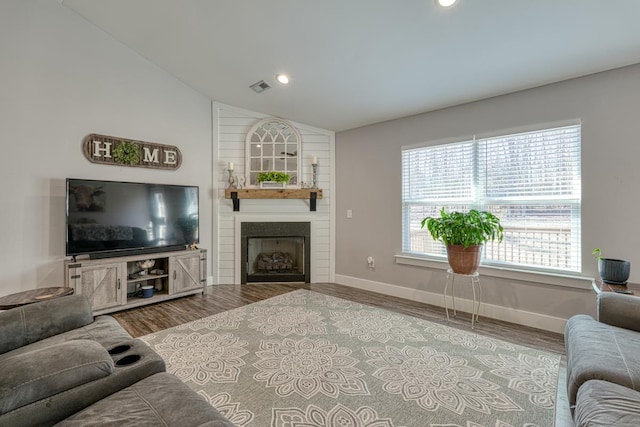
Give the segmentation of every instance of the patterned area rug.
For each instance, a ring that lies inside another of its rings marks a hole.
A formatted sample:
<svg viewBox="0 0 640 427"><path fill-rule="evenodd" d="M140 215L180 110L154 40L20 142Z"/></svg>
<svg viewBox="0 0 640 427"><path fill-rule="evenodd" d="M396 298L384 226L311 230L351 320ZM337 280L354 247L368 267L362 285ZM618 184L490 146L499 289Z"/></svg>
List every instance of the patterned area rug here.
<svg viewBox="0 0 640 427"><path fill-rule="evenodd" d="M554 355L388 311L304 290L289 293L143 337L166 361L168 371L178 376L238 426L267 427L515 427L554 426L557 379L560 357Z"/></svg>

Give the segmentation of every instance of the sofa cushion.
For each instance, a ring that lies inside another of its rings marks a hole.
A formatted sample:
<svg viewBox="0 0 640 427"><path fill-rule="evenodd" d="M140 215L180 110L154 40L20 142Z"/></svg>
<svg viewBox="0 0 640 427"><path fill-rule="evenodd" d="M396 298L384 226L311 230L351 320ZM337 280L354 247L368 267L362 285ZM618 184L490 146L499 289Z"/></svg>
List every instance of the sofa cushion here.
<svg viewBox="0 0 640 427"><path fill-rule="evenodd" d="M125 341L131 340L131 336L125 331L113 317L109 316L99 316L92 322L88 324L32 343L0 355L0 363L7 357L12 357L22 353L31 351L67 341L84 339L99 342L104 348L109 348ZM33 305L42 304L41 302Z"/></svg>
<svg viewBox="0 0 640 427"><path fill-rule="evenodd" d="M61 333L85 326L93 322L92 310L86 297L82 295L73 295L11 309L0 313L0 354L7 352Z"/></svg>
<svg viewBox="0 0 640 427"><path fill-rule="evenodd" d="M165 426L173 426L188 427L195 426L218 427L233 427L232 423L227 420L213 407L176 377L167 373L160 373L149 377L94 404L57 424L58 427L124 426L148 427Z"/></svg>
<svg viewBox="0 0 640 427"><path fill-rule="evenodd" d="M620 328L596 321L592 317L585 315L576 315L568 320L565 330L565 344L567 355L567 387L569 402L571 406L575 404L577 393L582 384L593 379L600 379L621 385L636 390L640 389L640 334L631 330Z"/></svg>
<svg viewBox="0 0 640 427"><path fill-rule="evenodd" d="M640 393L625 387L612 383L600 380L589 380L579 388L577 396L577 404L574 415L574 421L575 427L635 427L640 426Z"/></svg>
<svg viewBox="0 0 640 427"><path fill-rule="evenodd" d="M31 351L5 359L0 365L0 414L4 414L15 409L49 397L86 383L108 376L114 371L114 363L107 351L98 343L86 340L77 340L56 344L49 347Z"/></svg>

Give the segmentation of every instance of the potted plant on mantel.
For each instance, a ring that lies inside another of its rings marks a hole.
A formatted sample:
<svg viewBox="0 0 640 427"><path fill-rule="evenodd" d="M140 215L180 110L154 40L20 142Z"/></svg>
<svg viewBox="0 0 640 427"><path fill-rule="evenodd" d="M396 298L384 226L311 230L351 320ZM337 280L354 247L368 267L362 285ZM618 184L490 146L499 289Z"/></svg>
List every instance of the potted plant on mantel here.
<svg viewBox="0 0 640 427"><path fill-rule="evenodd" d="M443 207L440 212L440 217L425 217L421 223L422 228L427 228L434 240L440 241L446 246L449 266L454 273L463 274L474 274L479 267L482 247L485 242L496 240L501 243L503 236L503 228L500 223L500 219L491 213L472 209L467 213L455 212L447 213Z"/></svg>
<svg viewBox="0 0 640 427"><path fill-rule="evenodd" d="M626 285L630 274L630 261L624 260L601 257L601 248L595 248L591 253L596 256L598 263L598 272L603 282L607 284L620 285Z"/></svg>
<svg viewBox="0 0 640 427"><path fill-rule="evenodd" d="M257 181L261 188L285 188L290 179L290 174L283 172L272 171L270 172L260 172L257 177Z"/></svg>

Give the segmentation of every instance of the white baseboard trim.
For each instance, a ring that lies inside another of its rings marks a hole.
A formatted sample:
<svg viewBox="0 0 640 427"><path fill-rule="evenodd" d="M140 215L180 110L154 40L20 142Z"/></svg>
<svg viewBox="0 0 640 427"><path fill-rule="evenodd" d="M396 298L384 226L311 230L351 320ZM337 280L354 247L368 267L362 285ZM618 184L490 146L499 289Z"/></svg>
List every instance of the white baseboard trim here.
<svg viewBox="0 0 640 427"><path fill-rule="evenodd" d="M567 319L555 317L537 313L524 311L502 306L480 303L480 316L515 323L521 325L563 334ZM395 285L336 274L335 283L351 287L415 301L437 306L444 307L443 295L399 286ZM465 312L471 312L472 304L471 300L456 298L456 308Z"/></svg>

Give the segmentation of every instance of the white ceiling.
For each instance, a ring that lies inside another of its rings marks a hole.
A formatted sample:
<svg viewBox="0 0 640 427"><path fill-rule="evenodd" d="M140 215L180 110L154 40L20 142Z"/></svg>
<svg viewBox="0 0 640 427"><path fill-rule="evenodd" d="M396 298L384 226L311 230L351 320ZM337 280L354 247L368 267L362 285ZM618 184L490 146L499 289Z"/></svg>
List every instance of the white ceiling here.
<svg viewBox="0 0 640 427"><path fill-rule="evenodd" d="M330 130L339 131L387 120L442 108L640 62L640 0L462 0L450 10L439 9L432 0L60 0L65 5L190 86L216 101ZM260 94L254 93L248 86L262 79L274 87ZM292 81L287 87L274 82L278 72L288 72Z"/></svg>

